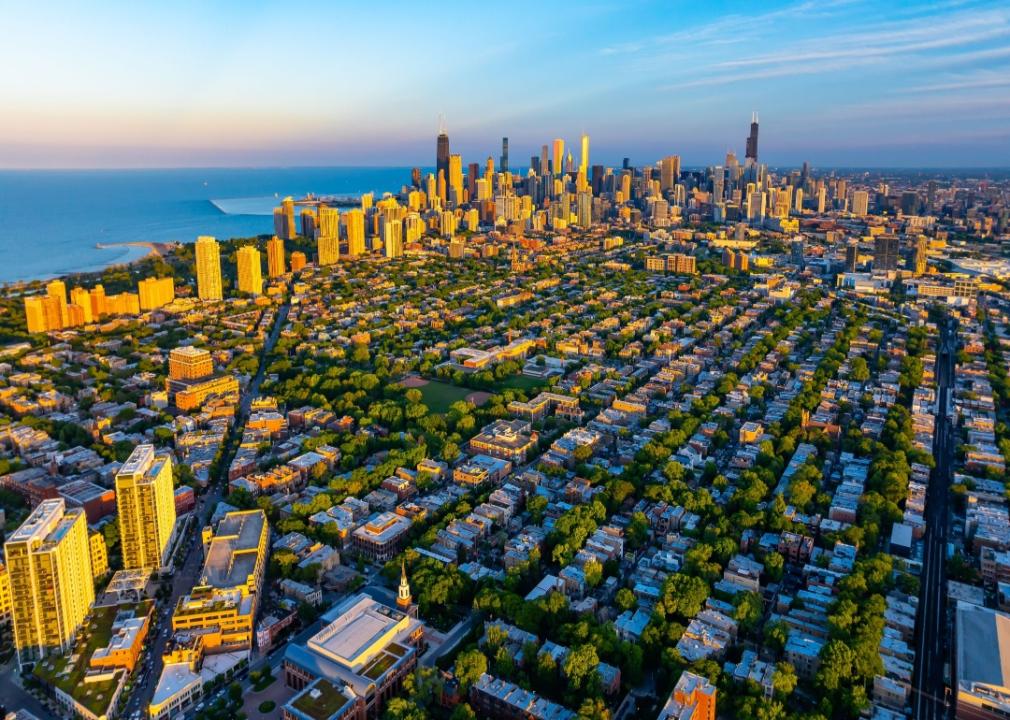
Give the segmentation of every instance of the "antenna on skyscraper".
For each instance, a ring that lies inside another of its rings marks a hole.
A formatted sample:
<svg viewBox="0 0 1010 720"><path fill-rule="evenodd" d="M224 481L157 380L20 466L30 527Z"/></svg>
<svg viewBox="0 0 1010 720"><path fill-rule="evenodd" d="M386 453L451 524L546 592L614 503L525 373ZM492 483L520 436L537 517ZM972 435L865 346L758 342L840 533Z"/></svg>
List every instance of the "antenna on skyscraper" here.
<svg viewBox="0 0 1010 720"><path fill-rule="evenodd" d="M752 111L752 118L751 122L753 123L757 123L758 121L758 112L756 111Z"/></svg>
<svg viewBox="0 0 1010 720"><path fill-rule="evenodd" d="M439 134L445 134L446 132L444 115L440 113L438 117Z"/></svg>

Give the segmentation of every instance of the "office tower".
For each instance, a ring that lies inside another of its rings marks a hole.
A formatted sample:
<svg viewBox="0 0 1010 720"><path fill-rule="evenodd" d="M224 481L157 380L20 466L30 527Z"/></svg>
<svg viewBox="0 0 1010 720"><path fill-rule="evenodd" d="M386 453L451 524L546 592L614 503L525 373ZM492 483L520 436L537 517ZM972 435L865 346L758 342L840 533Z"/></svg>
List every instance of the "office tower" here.
<svg viewBox="0 0 1010 720"><path fill-rule="evenodd" d="M593 194L587 190L585 190L577 193L576 202L576 206L577 224L583 228L589 228L592 223Z"/></svg>
<svg viewBox="0 0 1010 720"><path fill-rule="evenodd" d="M802 269L804 265L805 242L802 238L798 238L791 241L791 260L793 264Z"/></svg>
<svg viewBox="0 0 1010 720"><path fill-rule="evenodd" d="M56 301L59 315L60 327L64 327L68 326L67 295L66 284L60 280L53 280L47 284L46 288L48 297L52 298ZM58 328L49 328L53 330Z"/></svg>
<svg viewBox="0 0 1010 720"><path fill-rule="evenodd" d="M854 215L862 217L868 215L868 209L869 195L867 191L858 190L853 192L852 201L852 211Z"/></svg>
<svg viewBox="0 0 1010 720"><path fill-rule="evenodd" d="M660 190L664 192L669 189L673 188L679 179L680 169L680 157L676 155L664 157L661 161L660 172Z"/></svg>
<svg viewBox="0 0 1010 720"><path fill-rule="evenodd" d="M124 569L136 569L155 570L165 565L176 522L176 513L174 499L172 462L169 453L156 455L154 445L142 444L135 447L128 459L116 474L115 483L117 507Z"/></svg>
<svg viewBox="0 0 1010 720"><path fill-rule="evenodd" d="M712 180L712 203L722 202L725 196L725 170L720 166L716 166L713 171Z"/></svg>
<svg viewBox="0 0 1010 720"><path fill-rule="evenodd" d="M797 213L802 213L803 209L804 195L804 190L801 188L797 188L795 193L795 197L794 208Z"/></svg>
<svg viewBox="0 0 1010 720"><path fill-rule="evenodd" d="M751 221L763 221L766 213L766 196L764 192L758 189L756 189L748 193L747 198L747 219Z"/></svg>
<svg viewBox="0 0 1010 720"><path fill-rule="evenodd" d="M223 299L222 280L220 262L220 248L216 239L210 236L199 236L196 242L195 249L197 285L199 299L208 301L219 300Z"/></svg>
<svg viewBox="0 0 1010 720"><path fill-rule="evenodd" d="M263 284L260 252L255 246L247 245L239 248L237 252L237 287L239 291L261 296L263 290Z"/></svg>
<svg viewBox="0 0 1010 720"><path fill-rule="evenodd" d="M927 267L928 237L921 235L917 237L914 256L914 271L916 275L922 275L926 273Z"/></svg>
<svg viewBox="0 0 1010 720"><path fill-rule="evenodd" d="M467 168L466 179L466 184L468 199L470 202L477 196L476 184L477 180L481 178L481 169L479 163L469 163ZM490 156L488 159L489 163L492 162Z"/></svg>
<svg viewBox="0 0 1010 720"><path fill-rule="evenodd" d="M399 220L385 220L383 223L383 232L385 255L388 258L396 258L403 255L403 223Z"/></svg>
<svg viewBox="0 0 1010 720"><path fill-rule="evenodd" d="M750 133L746 141L746 146L745 159L750 160L755 164L757 163L758 153L758 117L757 112L753 112L750 127Z"/></svg>
<svg viewBox="0 0 1010 720"><path fill-rule="evenodd" d="M589 171L589 142L590 142L588 134L584 133L581 136L581 150L579 170L588 177Z"/></svg>
<svg viewBox="0 0 1010 720"><path fill-rule="evenodd" d="M903 215L914 215L918 213L919 199L917 193L913 191L906 191L902 193L900 201L900 208Z"/></svg>
<svg viewBox="0 0 1010 720"><path fill-rule="evenodd" d="M457 219L455 214L450 211L442 211L439 217L439 225L441 236L451 239L454 237L457 227Z"/></svg>
<svg viewBox="0 0 1010 720"><path fill-rule="evenodd" d="M411 186L415 188L421 188L421 169L417 167L411 168Z"/></svg>
<svg viewBox="0 0 1010 720"><path fill-rule="evenodd" d="M503 173L509 171L508 146L508 137L502 137L502 150L500 160L500 168Z"/></svg>
<svg viewBox="0 0 1010 720"><path fill-rule="evenodd" d="M365 237L364 214L360 209L352 209L344 214L344 219L348 244L348 255L352 257L359 256L365 252Z"/></svg>
<svg viewBox="0 0 1010 720"><path fill-rule="evenodd" d="M301 236L309 238L315 237L315 232L318 222L316 211L310 208L304 208L301 212L300 216Z"/></svg>
<svg viewBox="0 0 1010 720"><path fill-rule="evenodd" d="M572 153L568 150L565 161L564 168L564 172L569 175L574 173L574 162Z"/></svg>
<svg viewBox="0 0 1010 720"><path fill-rule="evenodd" d="M448 196L447 183L448 182L447 175L445 171L440 170L436 182L436 193L438 198L443 206L447 203Z"/></svg>
<svg viewBox="0 0 1010 720"><path fill-rule="evenodd" d="M284 275L285 271L285 253L284 240L274 235L267 243L268 278L274 278Z"/></svg>
<svg viewBox="0 0 1010 720"><path fill-rule="evenodd" d="M168 372L168 379L189 381L202 379L213 374L213 360L211 354L208 350L200 349L190 346L181 346L171 350L169 355Z"/></svg>
<svg viewBox="0 0 1010 720"><path fill-rule="evenodd" d="M340 212L335 208L321 204L318 209L317 237L339 237L339 228Z"/></svg>
<svg viewBox="0 0 1010 720"><path fill-rule="evenodd" d="M552 162L551 171L554 174L562 174L563 170L564 150L564 140L559 138L553 140Z"/></svg>
<svg viewBox="0 0 1010 720"><path fill-rule="evenodd" d="M295 223L294 206L294 201L292 197L287 197L282 200L280 207L274 209L274 234L286 240L291 240L295 238L297 234Z"/></svg>
<svg viewBox="0 0 1010 720"><path fill-rule="evenodd" d="M874 251L873 270L883 272L892 271L897 269L898 250L898 240L897 236L891 235L879 235L875 238Z"/></svg>
<svg viewBox="0 0 1010 720"><path fill-rule="evenodd" d="M449 171L448 175L449 197L456 206L463 204L463 184L462 161L460 154L451 154L449 160Z"/></svg>
<svg viewBox="0 0 1010 720"><path fill-rule="evenodd" d="M87 521L83 507L66 510L64 499L49 499L41 502L18 529L8 538L4 545L6 566L10 583L14 637L19 666L36 661L51 652L65 652L71 649L75 634L82 625L94 599L94 587L91 566Z"/></svg>
<svg viewBox="0 0 1010 720"><path fill-rule="evenodd" d="M173 302L175 298L174 278L170 277L162 278L146 278L138 282L139 306L141 310L150 310L158 308Z"/></svg>
<svg viewBox="0 0 1010 720"><path fill-rule="evenodd" d="M856 241L851 241L846 245L845 254L845 272L852 273L856 271L858 256L858 245Z"/></svg>
<svg viewBox="0 0 1010 720"><path fill-rule="evenodd" d="M820 214L824 213L826 209L826 186L821 185L818 190L817 212Z"/></svg>
<svg viewBox="0 0 1010 720"><path fill-rule="evenodd" d="M291 273L297 273L305 267L307 261L304 253L299 251L293 251L291 255Z"/></svg>
<svg viewBox="0 0 1010 720"><path fill-rule="evenodd" d="M361 207L362 211L366 211L374 206L374 193L369 192L367 193L363 193L360 198L361 202Z"/></svg>
<svg viewBox="0 0 1010 720"><path fill-rule="evenodd" d="M441 130L437 137L436 148L436 177L441 174L448 178L449 170L449 161L450 153L448 136L444 130Z"/></svg>

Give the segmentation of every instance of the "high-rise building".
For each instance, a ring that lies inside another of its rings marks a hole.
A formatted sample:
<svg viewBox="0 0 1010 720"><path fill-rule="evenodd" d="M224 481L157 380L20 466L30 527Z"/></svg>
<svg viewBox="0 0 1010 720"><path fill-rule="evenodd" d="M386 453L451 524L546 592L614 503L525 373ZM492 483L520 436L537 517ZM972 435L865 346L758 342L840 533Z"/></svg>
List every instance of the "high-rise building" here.
<svg viewBox="0 0 1010 720"><path fill-rule="evenodd" d="M914 271L916 275L922 275L926 273L927 267L928 239L925 235L917 236L914 257Z"/></svg>
<svg viewBox="0 0 1010 720"><path fill-rule="evenodd" d="M306 264L306 257L304 253L299 251L293 251L291 255L291 272L296 273L303 269Z"/></svg>
<svg viewBox="0 0 1010 720"><path fill-rule="evenodd" d="M139 306L141 310L151 310L168 304L174 301L175 295L174 279L170 276L162 278L146 278L138 282Z"/></svg>
<svg viewBox="0 0 1010 720"><path fill-rule="evenodd" d="M553 140L552 149L552 163L551 170L553 174L563 174L564 144L564 140L559 138Z"/></svg>
<svg viewBox="0 0 1010 720"><path fill-rule="evenodd" d="M208 377L213 374L214 368L211 352L188 345L171 349L169 354L168 375L168 380L198 380Z"/></svg>
<svg viewBox="0 0 1010 720"><path fill-rule="evenodd" d="M900 200L900 208L903 215L913 215L917 214L919 205L919 197L915 191L906 191L902 193Z"/></svg>
<svg viewBox="0 0 1010 720"><path fill-rule="evenodd" d="M582 173L588 177L589 169L589 138L588 134L584 133L581 136L581 151L579 169Z"/></svg>
<svg viewBox="0 0 1010 720"><path fill-rule="evenodd" d="M396 258L403 255L403 223L399 220L385 220L383 223L383 233L385 257L390 258Z"/></svg>
<svg viewBox="0 0 1010 720"><path fill-rule="evenodd" d="M70 292L70 297L71 305L75 305L81 308L84 323L91 323L94 319L90 297L87 290L81 287L75 287ZM174 297L174 285L173 287L173 299Z"/></svg>
<svg viewBox="0 0 1010 720"><path fill-rule="evenodd" d="M680 156L675 155L665 157L661 160L660 175L660 190L664 192L669 189L673 188L679 179L681 161Z"/></svg>
<svg viewBox="0 0 1010 720"><path fill-rule="evenodd" d="M508 149L508 143L509 145L508 137L502 137L502 151L500 159L500 164L501 172L509 172Z"/></svg>
<svg viewBox="0 0 1010 720"><path fill-rule="evenodd" d="M262 270L260 252L255 246L247 245L239 248L237 252L237 288L240 292L244 292L256 295L262 295L263 289Z"/></svg>
<svg viewBox="0 0 1010 720"><path fill-rule="evenodd" d="M94 589L86 515L83 507L67 510L63 498L42 501L15 532L9 536L4 546L6 566L9 578L14 637L19 666L36 661L52 652L65 652L71 648L76 632L82 625L94 600Z"/></svg>
<svg viewBox="0 0 1010 720"><path fill-rule="evenodd" d="M868 215L869 201L869 192L861 190L857 190L853 192L852 199L852 211L854 215L861 217Z"/></svg>
<svg viewBox="0 0 1010 720"><path fill-rule="evenodd" d="M123 562L124 569L154 570L165 565L176 522L171 455L167 454L156 455L153 444L141 444L136 447L116 475L115 484Z"/></svg>
<svg viewBox="0 0 1010 720"><path fill-rule="evenodd" d="M450 154L449 139L447 133L442 129L437 137L436 146L436 178L441 172L447 178L449 174L449 158Z"/></svg>
<svg viewBox="0 0 1010 720"><path fill-rule="evenodd" d="M56 279L48 283L46 287L48 296L57 301L61 327L68 327L67 295L66 284L61 280Z"/></svg>
<svg viewBox="0 0 1010 720"><path fill-rule="evenodd" d="M268 278L275 278L285 274L285 255L284 240L277 236L273 236L267 243L267 252L268 274Z"/></svg>
<svg viewBox="0 0 1010 720"><path fill-rule="evenodd" d="M449 160L449 169L448 176L449 191L448 197L457 207L463 203L463 184L462 159L459 154L451 154Z"/></svg>
<svg viewBox="0 0 1010 720"><path fill-rule="evenodd" d="M585 190L577 193L576 200L576 206L577 224L583 228L589 228L592 224L592 217L593 197L591 191Z"/></svg>
<svg viewBox="0 0 1010 720"><path fill-rule="evenodd" d="M365 253L365 237L364 214L360 209L352 209L344 214L344 219L346 230L348 245L348 256L355 257Z"/></svg>
<svg viewBox="0 0 1010 720"><path fill-rule="evenodd" d="M883 234L875 237L874 251L873 270L883 272L892 271L897 269L898 254L898 236Z"/></svg>
<svg viewBox="0 0 1010 720"><path fill-rule="evenodd" d="M756 164L758 156L758 136L759 128L757 112L753 112L752 117L749 136L746 140L746 146L745 159L751 161Z"/></svg>
<svg viewBox="0 0 1010 720"><path fill-rule="evenodd" d="M318 209L318 235L326 237L339 237L339 228L340 212L335 208L321 204Z"/></svg>
<svg viewBox="0 0 1010 720"><path fill-rule="evenodd" d="M220 256L220 246L214 237L208 236L201 236L197 239L195 247L197 286L199 299L208 301L219 300L223 299L223 295Z"/></svg>
<svg viewBox="0 0 1010 720"><path fill-rule="evenodd" d="M297 229L295 224L294 201L292 197L287 197L282 200L280 207L274 209L274 234L286 240L293 240L297 235Z"/></svg>
<svg viewBox="0 0 1010 720"><path fill-rule="evenodd" d="M337 235L327 236L320 234L317 239L317 249L318 265L325 266L335 264L339 259L339 238Z"/></svg>
<svg viewBox="0 0 1010 720"><path fill-rule="evenodd" d="M845 254L845 272L850 273L854 273L856 270L858 259L858 243L855 241L851 241L846 245Z"/></svg>
<svg viewBox="0 0 1010 720"><path fill-rule="evenodd" d="M59 314L58 307L54 301L46 296L34 295L24 297L24 308L26 316L27 333L43 333L50 330L47 314L47 302L55 308L55 314L57 318Z"/></svg>
<svg viewBox="0 0 1010 720"><path fill-rule="evenodd" d="M107 313L107 301L105 291L102 284L98 284L89 291L89 295L91 300L92 315L95 320L99 319Z"/></svg>

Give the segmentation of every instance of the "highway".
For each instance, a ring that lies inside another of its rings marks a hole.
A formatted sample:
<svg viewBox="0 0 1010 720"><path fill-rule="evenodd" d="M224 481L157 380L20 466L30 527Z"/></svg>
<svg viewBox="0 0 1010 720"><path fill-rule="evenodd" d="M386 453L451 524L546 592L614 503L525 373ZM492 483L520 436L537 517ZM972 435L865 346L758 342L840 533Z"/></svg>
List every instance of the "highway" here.
<svg viewBox="0 0 1010 720"><path fill-rule="evenodd" d="M935 465L927 493L923 562L915 644L915 666L913 678L913 717L917 720L943 720L947 718L944 666L949 655L946 608L946 552L949 517L948 500L952 469L951 464L955 448L954 430L948 414L954 377L954 360L956 349L956 335L952 323L942 325L936 365L937 393L938 400L934 444Z"/></svg>

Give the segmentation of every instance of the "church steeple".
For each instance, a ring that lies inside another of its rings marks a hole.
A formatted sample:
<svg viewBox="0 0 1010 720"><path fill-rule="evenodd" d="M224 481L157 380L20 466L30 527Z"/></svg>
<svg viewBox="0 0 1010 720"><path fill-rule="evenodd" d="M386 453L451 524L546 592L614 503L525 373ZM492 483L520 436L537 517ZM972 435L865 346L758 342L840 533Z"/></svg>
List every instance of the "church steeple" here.
<svg viewBox="0 0 1010 720"><path fill-rule="evenodd" d="M397 598L397 604L398 608L405 612L409 612L412 604L412 596L405 568L405 563L401 562L401 576Z"/></svg>

